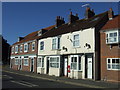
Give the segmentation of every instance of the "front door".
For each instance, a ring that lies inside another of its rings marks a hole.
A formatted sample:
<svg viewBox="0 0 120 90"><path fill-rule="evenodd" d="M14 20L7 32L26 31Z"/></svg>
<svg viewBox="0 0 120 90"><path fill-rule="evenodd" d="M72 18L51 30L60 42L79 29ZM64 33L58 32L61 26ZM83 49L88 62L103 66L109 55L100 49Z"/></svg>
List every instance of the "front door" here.
<svg viewBox="0 0 120 90"><path fill-rule="evenodd" d="M34 58L31 58L31 72L34 72Z"/></svg>
<svg viewBox="0 0 120 90"><path fill-rule="evenodd" d="M68 63L68 59L66 58L64 58L64 75L67 76L68 72L67 73L68 69L67 70Z"/></svg>
<svg viewBox="0 0 120 90"><path fill-rule="evenodd" d="M87 68L88 66L87 71L87 78L92 79L92 57L88 57L87 60Z"/></svg>

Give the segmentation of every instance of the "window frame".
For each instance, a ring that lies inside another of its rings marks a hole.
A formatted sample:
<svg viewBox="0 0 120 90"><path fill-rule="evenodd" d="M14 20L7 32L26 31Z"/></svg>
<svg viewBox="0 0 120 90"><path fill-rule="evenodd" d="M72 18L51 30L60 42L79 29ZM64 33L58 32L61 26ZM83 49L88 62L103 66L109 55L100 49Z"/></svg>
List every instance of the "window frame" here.
<svg viewBox="0 0 120 90"><path fill-rule="evenodd" d="M22 65L26 66L29 66L29 58L24 58L23 62L24 64ZM27 60L27 65L25 61L25 60Z"/></svg>
<svg viewBox="0 0 120 90"><path fill-rule="evenodd" d="M19 58L15 58L15 65L19 65Z"/></svg>
<svg viewBox="0 0 120 90"><path fill-rule="evenodd" d="M15 51L15 47L13 45L12 50L12 55Z"/></svg>
<svg viewBox="0 0 120 90"><path fill-rule="evenodd" d="M51 56L49 57L49 68L58 68L59 69L60 68L60 56ZM51 62L51 58L58 58L58 59L56 59L56 61L53 60L54 62ZM55 65L55 66L51 66L51 65ZM56 64L56 65L55 64ZM58 65L58 66L57 66Z"/></svg>
<svg viewBox="0 0 120 90"><path fill-rule="evenodd" d="M107 31L106 34L106 44L112 44L119 43L120 41L120 31L119 30L115 30L113 31ZM116 41L113 40L116 39ZM116 32L116 37L115 35ZM111 37L111 35L112 35L112 36ZM111 40L111 41L110 42L110 40Z"/></svg>
<svg viewBox="0 0 120 90"><path fill-rule="evenodd" d="M25 43L24 46L24 52L28 52L28 43ZM25 46L26 46L26 47L25 48Z"/></svg>
<svg viewBox="0 0 120 90"><path fill-rule="evenodd" d="M44 41L40 41L40 51L43 51L45 46L44 43ZM42 43L43 43L43 44L42 45Z"/></svg>
<svg viewBox="0 0 120 90"><path fill-rule="evenodd" d="M106 58L107 62L106 66L107 64L107 70L115 70L120 70L120 69L119 67L119 69L114 68L116 69L114 69L113 66L114 65L118 65L120 67L120 62L120 58L111 58L107 58L107 60ZM116 60L118 59L119 61L119 63L116 63ZM113 59L115 60L115 63L113 63ZM110 64L108 61L108 60L110 60ZM108 66L109 64L110 68ZM115 67L116 67L116 66L115 66Z"/></svg>
<svg viewBox="0 0 120 90"><path fill-rule="evenodd" d="M53 37L52 39L52 50L56 50L60 49L60 45L61 39L60 41L60 36L56 36L58 37ZM56 42L53 42L54 39ZM54 48L53 46L54 44L55 46Z"/></svg>
<svg viewBox="0 0 120 90"><path fill-rule="evenodd" d="M20 51L22 54L23 50L23 45L20 45Z"/></svg>
<svg viewBox="0 0 120 90"><path fill-rule="evenodd" d="M73 36L72 41L72 45L75 49L76 48L80 47L80 34L78 33L77 33L73 34L72 38ZM75 36L78 35L78 39L76 40L75 41ZM76 42L78 42L78 45L75 45Z"/></svg>
<svg viewBox="0 0 120 90"><path fill-rule="evenodd" d="M70 69L76 71L82 71L82 60L80 55L71 55L70 58L70 67L71 65ZM76 69L72 68L72 64L75 62L72 62L72 58L77 58L76 61L77 59L76 64Z"/></svg>
<svg viewBox="0 0 120 90"><path fill-rule="evenodd" d="M18 45L16 45L15 48L15 53L18 53Z"/></svg>
<svg viewBox="0 0 120 90"><path fill-rule="evenodd" d="M35 42L32 42L32 51L35 51Z"/></svg>
<svg viewBox="0 0 120 90"><path fill-rule="evenodd" d="M38 57L37 62L37 67L44 68L44 57ZM40 66L39 67L39 65L40 65Z"/></svg>

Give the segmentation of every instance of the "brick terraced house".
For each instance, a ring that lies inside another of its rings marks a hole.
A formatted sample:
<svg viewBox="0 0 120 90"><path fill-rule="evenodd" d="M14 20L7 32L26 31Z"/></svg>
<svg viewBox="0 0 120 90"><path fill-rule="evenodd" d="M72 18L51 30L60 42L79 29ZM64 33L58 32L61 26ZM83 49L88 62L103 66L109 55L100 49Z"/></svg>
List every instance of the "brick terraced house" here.
<svg viewBox="0 0 120 90"><path fill-rule="evenodd" d="M49 30L55 27L54 26L54 25L49 27L33 32L29 34L24 37L20 37L18 38L18 42L14 43L11 47L11 53L10 68L17 70L20 70L34 72L38 72L36 71L37 63L37 54L38 48L37 44L38 46L38 41L37 39L43 34Z"/></svg>
<svg viewBox="0 0 120 90"><path fill-rule="evenodd" d="M111 13L113 14L108 16L110 17L108 22L103 26L100 32L100 40L101 38L100 43L101 47L100 48L101 58L100 56L101 60L101 80L112 81L120 81L120 15L114 15L112 11L112 10L111 8Z"/></svg>

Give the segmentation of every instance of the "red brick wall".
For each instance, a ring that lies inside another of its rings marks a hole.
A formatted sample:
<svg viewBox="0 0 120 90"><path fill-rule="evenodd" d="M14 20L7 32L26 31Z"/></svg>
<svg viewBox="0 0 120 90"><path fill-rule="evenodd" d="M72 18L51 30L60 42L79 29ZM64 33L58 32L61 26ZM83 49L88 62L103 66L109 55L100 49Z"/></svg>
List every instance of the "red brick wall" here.
<svg viewBox="0 0 120 90"><path fill-rule="evenodd" d="M24 52L24 44L22 44L18 45L18 53L13 52L15 53L12 53L11 51L11 55L13 55L17 57L17 55L22 55L20 56L28 54L28 58L30 53L31 56L32 54L35 55L37 54L37 41L35 41L35 49L36 50L32 51L32 42L28 43L29 44L29 48L28 52ZM29 57L29 65L28 66L24 66L24 62L22 58L22 70L25 71L29 71L30 73L30 69L31 65L30 63L31 61ZM36 70L37 67L36 64L36 60L37 58L35 56L34 63L34 72L38 72ZM12 66L13 69L18 70L18 65L13 64ZM19 49L20 45L22 45L23 46L22 51L21 53L20 51L20 47ZM13 63L15 62L13 59ZM15 47L15 45L13 45L14 47ZM11 47L11 49L12 49L12 48ZM15 48L14 48L14 49L15 49Z"/></svg>
<svg viewBox="0 0 120 90"><path fill-rule="evenodd" d="M106 36L104 32L101 32L100 36L101 40L99 41L101 42L100 46L101 44L100 48L101 58L100 56L101 60L101 79L102 81L105 77L109 82L109 80L118 81L120 80L120 77L117 77L120 75L120 71L116 70L107 70L107 58L120 58L119 51L120 53L120 47L119 49L118 45L114 45L110 50L110 46L106 44Z"/></svg>
<svg viewBox="0 0 120 90"><path fill-rule="evenodd" d="M24 66L24 59L22 59L22 71L26 71L30 72L31 67L30 69L31 66L31 59L30 57L28 61L29 65L28 66ZM17 70L18 70L19 65L15 65L15 59L11 59L12 65L12 69ZM34 57L34 71L36 74L37 70L37 57Z"/></svg>

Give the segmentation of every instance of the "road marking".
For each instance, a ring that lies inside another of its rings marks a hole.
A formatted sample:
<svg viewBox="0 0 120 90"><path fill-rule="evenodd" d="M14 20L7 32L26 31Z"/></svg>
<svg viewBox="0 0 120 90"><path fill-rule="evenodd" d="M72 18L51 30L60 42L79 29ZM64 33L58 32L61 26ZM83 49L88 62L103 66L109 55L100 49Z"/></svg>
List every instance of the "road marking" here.
<svg viewBox="0 0 120 90"><path fill-rule="evenodd" d="M34 84L24 81L19 81L25 84L28 84L34 87L39 85Z"/></svg>
<svg viewBox="0 0 120 90"><path fill-rule="evenodd" d="M6 75L1 75L4 77L2 78L6 77L10 79L14 78L13 77Z"/></svg>
<svg viewBox="0 0 120 90"><path fill-rule="evenodd" d="M87 87L92 88L107 88L105 87L92 85L89 85L85 84L72 82L61 80L57 80L57 81L53 79L41 77L32 76L18 73L8 71L4 70L4 72L12 73L15 74L19 75L26 76L34 78L47 80L51 81L60 82L62 83L74 85Z"/></svg>
<svg viewBox="0 0 120 90"><path fill-rule="evenodd" d="M33 87L33 86L26 84L20 82L14 81L9 81L11 82L22 85L29 87Z"/></svg>

